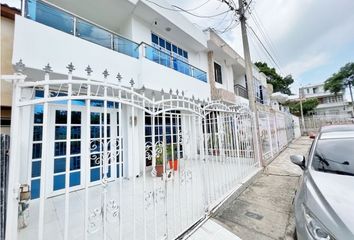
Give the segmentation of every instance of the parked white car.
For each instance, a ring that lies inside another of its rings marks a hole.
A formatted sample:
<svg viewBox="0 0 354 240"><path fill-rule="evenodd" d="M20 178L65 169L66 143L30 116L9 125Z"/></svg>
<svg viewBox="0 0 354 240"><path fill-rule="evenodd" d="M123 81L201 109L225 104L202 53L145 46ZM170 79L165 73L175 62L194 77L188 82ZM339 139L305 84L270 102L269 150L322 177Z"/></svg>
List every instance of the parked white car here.
<svg viewBox="0 0 354 240"><path fill-rule="evenodd" d="M307 157L299 155L293 155L290 157L292 162L300 166L304 171L299 188L296 195L294 204L295 206L296 232L298 240L309 239L322 240L334 240L332 239L347 240L354 239L354 125L323 126L313 142Z"/></svg>

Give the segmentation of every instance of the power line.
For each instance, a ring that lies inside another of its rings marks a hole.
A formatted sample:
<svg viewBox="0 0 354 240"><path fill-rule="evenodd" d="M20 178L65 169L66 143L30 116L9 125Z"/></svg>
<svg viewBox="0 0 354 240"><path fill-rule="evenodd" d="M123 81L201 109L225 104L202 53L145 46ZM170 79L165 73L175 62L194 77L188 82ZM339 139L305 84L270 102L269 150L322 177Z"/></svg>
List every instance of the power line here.
<svg viewBox="0 0 354 240"><path fill-rule="evenodd" d="M182 11L193 16L201 18L210 18L219 16L224 14L228 12L230 12L230 10L225 11L214 15L208 16L203 16L197 15L186 10L185 10L182 8L175 5L171 5L174 7L181 10ZM148 1L150 0L146 0Z"/></svg>
<svg viewBox="0 0 354 240"><path fill-rule="evenodd" d="M207 0L207 1L200 5L194 8L186 10L187 11L194 11L202 7L207 4L207 3L211 1L212 0Z"/></svg>
<svg viewBox="0 0 354 240"><path fill-rule="evenodd" d="M151 3L161 8L172 11L181 11L191 15L195 17L202 18L211 18L219 16L224 14L228 12L230 12L230 10L228 10L223 12L217 13L219 14L211 15L207 16L199 15L192 13L188 10L187 10L175 5L170 5L175 8L172 8L166 7L159 4L155 2L150 0L146 0L146 1ZM206 4L205 2L204 4Z"/></svg>
<svg viewBox="0 0 354 240"><path fill-rule="evenodd" d="M269 47L269 51L272 55L273 57L274 55L274 59L278 65L280 65L279 63L278 56L276 55L274 50L271 44L267 38L264 31L263 31L258 23L259 22L256 22L254 18L253 19L255 23L257 28L261 34L261 35L265 41L265 42L268 46ZM284 75L281 70L279 67L279 71ZM253 16L252 14L251 16Z"/></svg>
<svg viewBox="0 0 354 240"><path fill-rule="evenodd" d="M251 16L252 18L256 25L256 26L259 30L263 36L264 40L267 42L270 47L270 49L273 53L274 56L278 63L280 62L279 59L278 51L277 50L273 43L272 39L269 36L265 30L265 29L261 21L260 21L258 16L257 15L256 10L255 8L253 13Z"/></svg>
<svg viewBox="0 0 354 240"><path fill-rule="evenodd" d="M269 56L273 62L278 68L281 73L282 73L281 69L280 67L274 59L273 57L268 50L261 40L251 26L248 25L250 24L247 24L248 28L249 28L256 38L260 43L263 48Z"/></svg>
<svg viewBox="0 0 354 240"><path fill-rule="evenodd" d="M253 0L249 0L251 1L247 4L245 11L246 13L248 11L251 4Z"/></svg>

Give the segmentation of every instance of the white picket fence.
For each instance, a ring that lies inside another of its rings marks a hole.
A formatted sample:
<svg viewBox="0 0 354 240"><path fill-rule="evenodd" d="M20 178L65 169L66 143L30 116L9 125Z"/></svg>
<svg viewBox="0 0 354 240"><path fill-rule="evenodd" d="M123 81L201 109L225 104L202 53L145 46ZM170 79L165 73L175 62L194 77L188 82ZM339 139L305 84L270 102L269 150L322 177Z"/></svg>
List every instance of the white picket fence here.
<svg viewBox="0 0 354 240"><path fill-rule="evenodd" d="M266 164L276 156L294 139L300 136L299 131L299 120L297 117L285 112L270 110L266 111L262 110L258 112L259 129L261 141L262 151L262 157Z"/></svg>

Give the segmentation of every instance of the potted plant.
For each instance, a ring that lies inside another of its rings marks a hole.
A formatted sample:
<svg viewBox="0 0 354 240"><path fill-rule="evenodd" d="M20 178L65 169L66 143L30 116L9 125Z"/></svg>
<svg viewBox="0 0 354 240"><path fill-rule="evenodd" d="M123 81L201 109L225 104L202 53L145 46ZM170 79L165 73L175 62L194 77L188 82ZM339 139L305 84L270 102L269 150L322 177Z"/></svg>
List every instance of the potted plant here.
<svg viewBox="0 0 354 240"><path fill-rule="evenodd" d="M172 170L176 171L178 170L178 164L177 151L177 147L174 143L174 145L170 144L171 145L167 145L166 149L167 159L169 163L170 169L174 169Z"/></svg>
<svg viewBox="0 0 354 240"><path fill-rule="evenodd" d="M220 151L218 145L219 147L218 135L217 135L213 133L210 137L208 141L208 146L210 147L209 150L210 154L214 156L218 156L220 155Z"/></svg>
<svg viewBox="0 0 354 240"><path fill-rule="evenodd" d="M155 167L156 171L156 175L157 177L161 177L162 176L164 171L163 164L163 148L162 146L158 146L156 150L157 153L156 158L156 163Z"/></svg>

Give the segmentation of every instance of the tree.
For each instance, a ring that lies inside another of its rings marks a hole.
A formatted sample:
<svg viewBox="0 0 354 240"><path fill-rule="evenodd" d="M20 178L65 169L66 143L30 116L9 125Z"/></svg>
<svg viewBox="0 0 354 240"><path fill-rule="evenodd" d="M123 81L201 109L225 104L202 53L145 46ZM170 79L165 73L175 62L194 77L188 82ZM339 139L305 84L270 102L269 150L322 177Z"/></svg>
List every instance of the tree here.
<svg viewBox="0 0 354 240"><path fill-rule="evenodd" d="M265 74L267 77L267 83L273 84L273 88L274 92L280 92L285 94L290 95L292 94L290 89L289 87L294 81L294 80L290 74L285 77L280 76L276 71L275 68L271 68L265 63L260 62L256 62L255 64L261 72Z"/></svg>
<svg viewBox="0 0 354 240"><path fill-rule="evenodd" d="M315 109L319 103L319 100L316 98L310 98L312 99L308 99L302 102L303 107L303 111L304 115L307 115ZM300 116L301 114L300 106L300 102L299 101L295 102L291 101L286 102L284 105L288 106L291 113L295 115Z"/></svg>
<svg viewBox="0 0 354 240"><path fill-rule="evenodd" d="M351 63L348 63L344 66L340 68L340 70L336 73L335 73L329 78L325 81L324 89L327 91L328 90L332 93L336 94L341 91L344 91L347 87L349 88L352 102L353 102L352 86L354 85L354 62L349 62Z"/></svg>

